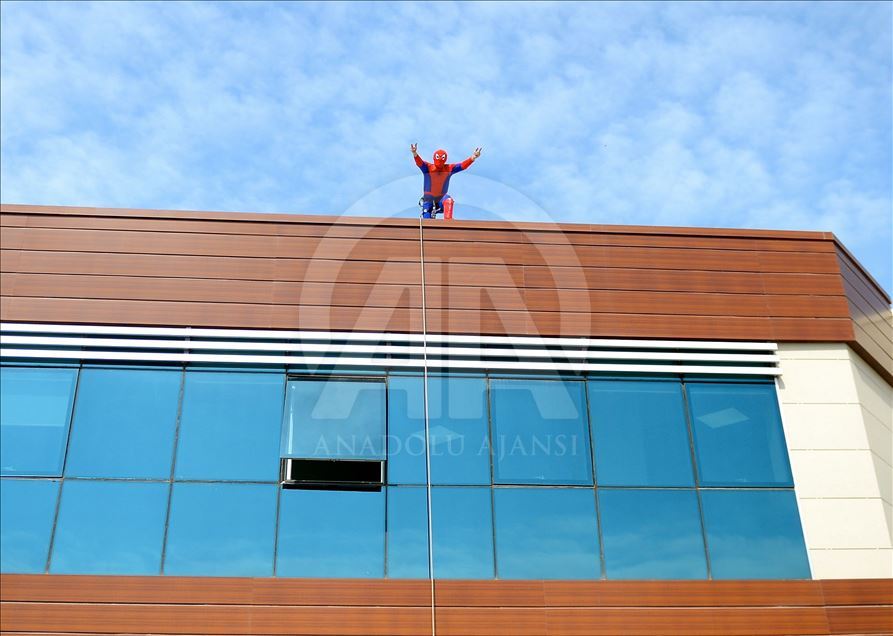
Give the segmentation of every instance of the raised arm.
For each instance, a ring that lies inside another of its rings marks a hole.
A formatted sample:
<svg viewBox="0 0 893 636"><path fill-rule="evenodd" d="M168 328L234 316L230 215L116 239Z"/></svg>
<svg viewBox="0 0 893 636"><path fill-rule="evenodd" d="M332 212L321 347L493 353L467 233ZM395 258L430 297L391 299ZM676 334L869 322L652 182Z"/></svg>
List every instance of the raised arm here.
<svg viewBox="0 0 893 636"><path fill-rule="evenodd" d="M466 169L480 156L482 148L478 146L470 157L460 163L453 165L452 173L454 173L462 171Z"/></svg>
<svg viewBox="0 0 893 636"><path fill-rule="evenodd" d="M428 165L425 161L421 159L417 152L417 144L413 143L411 146L411 151L415 162L422 172L427 172Z"/></svg>

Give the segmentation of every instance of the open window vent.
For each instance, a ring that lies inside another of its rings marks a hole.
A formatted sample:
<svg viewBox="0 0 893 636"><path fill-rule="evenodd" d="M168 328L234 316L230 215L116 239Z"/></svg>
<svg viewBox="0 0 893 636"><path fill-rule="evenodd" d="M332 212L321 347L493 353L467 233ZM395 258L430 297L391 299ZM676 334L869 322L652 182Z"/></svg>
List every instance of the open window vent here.
<svg viewBox="0 0 893 636"><path fill-rule="evenodd" d="M381 490L385 480L386 461L380 460L326 459L305 459L283 458L281 462L280 482L283 488L298 489L363 490Z"/></svg>

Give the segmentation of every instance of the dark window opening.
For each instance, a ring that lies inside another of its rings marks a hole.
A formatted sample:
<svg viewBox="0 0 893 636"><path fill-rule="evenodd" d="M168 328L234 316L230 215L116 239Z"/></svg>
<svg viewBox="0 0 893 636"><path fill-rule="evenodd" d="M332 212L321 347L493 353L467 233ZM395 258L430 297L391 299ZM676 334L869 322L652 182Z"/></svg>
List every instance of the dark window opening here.
<svg viewBox="0 0 893 636"><path fill-rule="evenodd" d="M376 460L306 459L282 458L280 480L283 488L298 489L354 490L380 491L385 481L385 461Z"/></svg>

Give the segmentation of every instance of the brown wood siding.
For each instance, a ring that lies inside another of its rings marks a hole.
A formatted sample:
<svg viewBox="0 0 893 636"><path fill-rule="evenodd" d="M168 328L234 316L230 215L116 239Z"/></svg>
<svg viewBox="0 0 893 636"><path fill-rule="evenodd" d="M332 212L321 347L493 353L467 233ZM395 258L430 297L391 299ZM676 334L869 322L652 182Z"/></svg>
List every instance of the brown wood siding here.
<svg viewBox="0 0 893 636"><path fill-rule="evenodd" d="M698 635L889 634L893 629L893 580L837 580L825 581L437 581L435 590L438 635L536 634L565 635L580 634ZM430 634L431 625L429 581L345 580L27 575L0 575L0 629L7 634L32 633L228 634Z"/></svg>
<svg viewBox="0 0 893 636"><path fill-rule="evenodd" d="M893 383L889 298L829 233L457 221L425 225L425 246L429 329L436 332L558 336L847 342ZM129 210L3 205L0 221L0 319L7 321L374 331L417 331L421 330L417 220Z"/></svg>
<svg viewBox="0 0 893 636"><path fill-rule="evenodd" d="M893 314L890 307L890 299L880 287L843 248L838 251L839 266L844 289L854 325L855 342L852 347L889 381L893 374Z"/></svg>

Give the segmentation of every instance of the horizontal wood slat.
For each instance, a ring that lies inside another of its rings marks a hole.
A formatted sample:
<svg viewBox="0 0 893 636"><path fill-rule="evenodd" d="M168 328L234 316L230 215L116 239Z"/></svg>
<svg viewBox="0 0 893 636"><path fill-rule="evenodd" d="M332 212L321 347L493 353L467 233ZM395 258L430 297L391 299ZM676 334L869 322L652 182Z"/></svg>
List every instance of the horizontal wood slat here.
<svg viewBox="0 0 893 636"><path fill-rule="evenodd" d="M248 328L414 332L421 319L420 310L400 308L297 306L269 304L200 303L196 302L71 299L3 296L0 319L12 322L41 322L52 316L51 321L90 324L130 324L165 326L190 326ZM852 322L848 319L724 317L675 315L598 314L563 312L540 312L477 310L439 310L429 308L427 316L428 327L432 332L462 334L615 337L683 339L697 333L700 339L808 341L846 341L852 338Z"/></svg>
<svg viewBox="0 0 893 636"><path fill-rule="evenodd" d="M850 312L854 325L854 347L888 383L893 384L893 313L890 306L890 298L870 276L866 274L854 259L840 246L838 256L842 283L849 305Z"/></svg>
<svg viewBox="0 0 893 636"><path fill-rule="evenodd" d="M113 633L174 634L250 634L353 635L388 634L414 636L431 633L430 609L420 607L359 607L207 605L65 604L25 603L2 603L0 615L0 630L25 630Z"/></svg>
<svg viewBox="0 0 893 636"><path fill-rule="evenodd" d="M837 605L851 606L868 604L875 605L884 605L893 606L893 582L889 579L841 579L839 580L822 580L821 585L824 602L828 606Z"/></svg>
<svg viewBox="0 0 893 636"><path fill-rule="evenodd" d="M6 249L188 255L260 257L417 262L419 257L417 236L397 240L302 237L223 235L107 230L80 230L7 227L2 234L2 247ZM425 256L452 262L478 263L483 255L488 263L494 259L507 264L589 267L665 269L800 273L837 273L839 265L834 253L788 252L700 249L694 255L692 249L669 247L664 248L636 247L622 245L594 246L488 243L457 240L428 242Z"/></svg>
<svg viewBox="0 0 893 636"><path fill-rule="evenodd" d="M0 274L0 287L6 295L27 297L197 301L213 303L262 303L282 305L304 305L420 308L422 303L420 285L287 282L157 278L153 277L87 276L63 274ZM502 311L559 311L601 313L653 313L720 316L817 317L845 318L849 316L849 305L844 297L809 297L789 295L766 296L754 294L738 294L731 298L726 294L641 292L620 290L602 291L551 289L529 289L431 285L427 287L428 308L479 309L497 307Z"/></svg>
<svg viewBox="0 0 893 636"><path fill-rule="evenodd" d="M437 634L468 635L579 634L700 635L863 634L890 633L893 580L809 581L437 581ZM269 634L430 634L430 590L428 581L97 576L18 575L0 575L0 628L6 633Z"/></svg>
<svg viewBox="0 0 893 636"><path fill-rule="evenodd" d="M893 607L887 606L885 607L828 607L827 612L831 634L883 634L888 636L893 633Z"/></svg>
<svg viewBox="0 0 893 636"><path fill-rule="evenodd" d="M382 262L194 256L2 250L0 254L0 270L12 273L82 274L206 279L394 284L419 284L419 263L393 261ZM464 264L428 258L427 262L426 277L429 284L438 285L567 289L743 293L813 296L843 296L844 292L839 277L831 274L806 274L636 269L611 269L508 265L493 263Z"/></svg>
<svg viewBox="0 0 893 636"><path fill-rule="evenodd" d="M439 606L531 606L544 605L550 607L682 607L779 605L784 606L820 606L824 604L822 589L813 581L674 581L669 584L664 581L437 581L437 601ZM866 588L866 593L872 592L871 588Z"/></svg>
<svg viewBox="0 0 893 636"><path fill-rule="evenodd" d="M101 219L116 218L195 220L204 222L218 220L234 223L311 224L332 224L354 226L383 226L415 229L419 225L416 218L306 215L292 214L265 214L237 212L165 210L27 205L0 203L0 212L33 216L83 216ZM594 233L680 236L765 238L773 240L834 240L834 235L828 232L721 228L703 228L656 226L640 226L529 222L486 221L455 219L447 226L452 230L462 229L479 230L510 230L516 232ZM438 228L444 224L432 221L427 227Z"/></svg>
<svg viewBox="0 0 893 636"><path fill-rule="evenodd" d="M246 578L242 577L183 577L56 575L7 575L0 575L0 601L64 603L199 604L225 605L229 604L353 606L424 606L430 604L430 583L423 580Z"/></svg>
<svg viewBox="0 0 893 636"><path fill-rule="evenodd" d="M675 247L835 253L834 245L825 238L748 238L701 236L683 236L678 234L612 233L590 231L530 230L520 232L515 228L508 230L476 228L468 229L456 226L439 224L425 227L426 240L471 241L571 245L618 245L648 247ZM375 221L363 226L314 222L305 216L301 222L279 223L240 222L209 220L182 220L116 217L103 217L103 228L113 230L273 236L295 236L341 238L394 239L406 238L407 229L405 225L376 225ZM95 218L88 216L38 216L31 214L7 214L0 217L0 227L18 227L72 229L89 229L95 227Z"/></svg>

